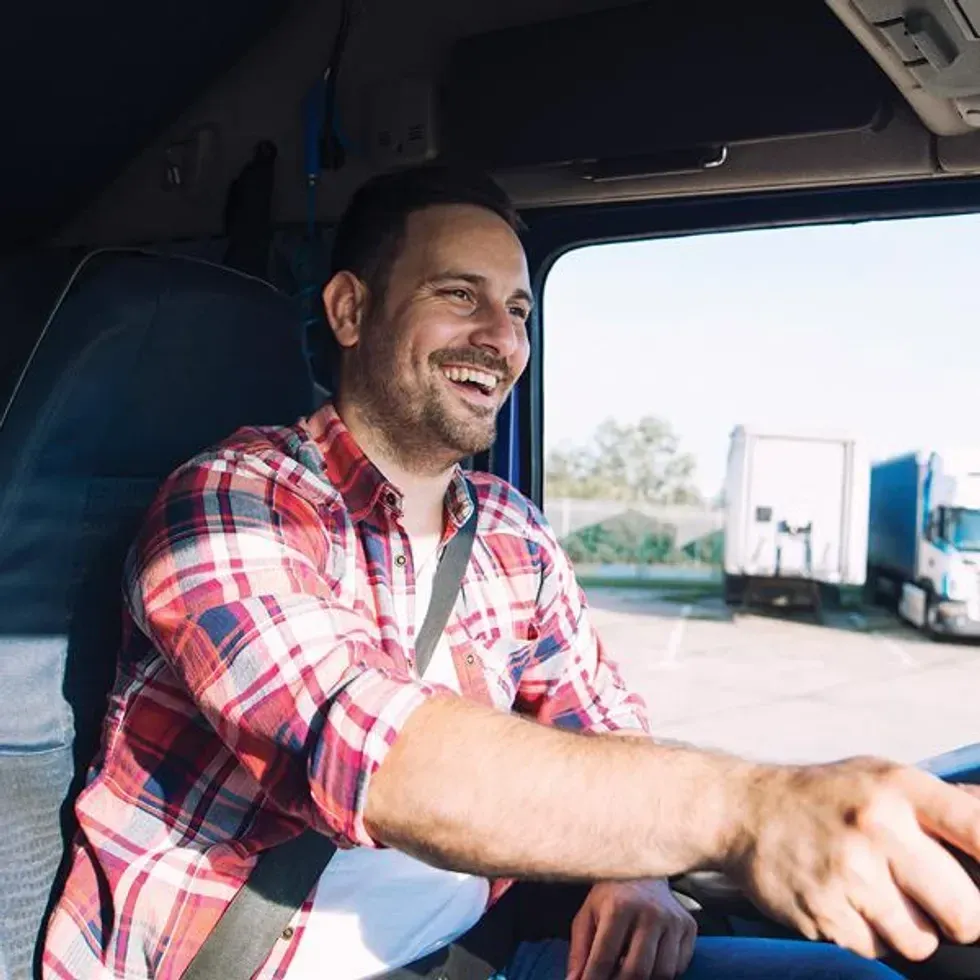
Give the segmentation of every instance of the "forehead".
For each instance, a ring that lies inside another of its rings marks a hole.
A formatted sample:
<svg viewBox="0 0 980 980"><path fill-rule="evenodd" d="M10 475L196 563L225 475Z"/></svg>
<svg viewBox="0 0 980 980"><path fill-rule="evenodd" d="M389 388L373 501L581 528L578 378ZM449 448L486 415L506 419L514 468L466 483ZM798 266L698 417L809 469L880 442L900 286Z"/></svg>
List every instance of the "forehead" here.
<svg viewBox="0 0 980 980"><path fill-rule="evenodd" d="M519 238L506 222L492 211L472 205L437 205L409 214L397 265L413 279L422 279L451 269L484 276L497 285L509 288L528 288L528 275L526 257Z"/></svg>

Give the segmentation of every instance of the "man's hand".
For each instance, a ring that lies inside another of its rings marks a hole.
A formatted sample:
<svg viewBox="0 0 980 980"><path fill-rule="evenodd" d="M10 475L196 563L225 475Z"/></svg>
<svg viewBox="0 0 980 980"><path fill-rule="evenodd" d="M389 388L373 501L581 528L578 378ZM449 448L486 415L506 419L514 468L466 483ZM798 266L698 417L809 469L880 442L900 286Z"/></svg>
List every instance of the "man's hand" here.
<svg viewBox="0 0 980 980"><path fill-rule="evenodd" d="M687 969L693 953L697 929L695 920L675 899L665 881L658 879L618 882L604 882L594 886L573 922L568 969L568 980L673 980Z"/></svg>
<svg viewBox="0 0 980 980"><path fill-rule="evenodd" d="M958 943L972 943L980 937L980 893L943 843L954 845L971 858L980 859L980 800L926 773L876 759L860 758L825 766L775 768L762 771L746 796L743 844L734 846L728 871L766 911L814 939L826 939L871 959L891 947L913 961L925 960L937 949L941 934Z"/></svg>

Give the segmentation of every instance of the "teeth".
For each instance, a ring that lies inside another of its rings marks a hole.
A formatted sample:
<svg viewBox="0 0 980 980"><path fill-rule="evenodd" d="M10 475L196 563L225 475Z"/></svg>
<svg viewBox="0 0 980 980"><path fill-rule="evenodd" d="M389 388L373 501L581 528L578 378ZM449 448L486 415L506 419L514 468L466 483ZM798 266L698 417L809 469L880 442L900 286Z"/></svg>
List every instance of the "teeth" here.
<svg viewBox="0 0 980 980"><path fill-rule="evenodd" d="M443 367L444 374L451 380L455 382L473 382L487 391L491 391L496 387L498 380L496 376L476 369L456 367Z"/></svg>

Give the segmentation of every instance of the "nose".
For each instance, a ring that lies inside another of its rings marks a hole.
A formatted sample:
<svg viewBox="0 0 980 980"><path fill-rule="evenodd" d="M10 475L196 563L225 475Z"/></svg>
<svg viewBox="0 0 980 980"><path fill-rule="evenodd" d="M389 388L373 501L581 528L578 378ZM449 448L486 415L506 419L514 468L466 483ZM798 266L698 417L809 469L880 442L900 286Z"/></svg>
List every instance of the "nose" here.
<svg viewBox="0 0 980 980"><path fill-rule="evenodd" d="M524 343L525 331L524 325L512 313L507 304L496 303L486 304L482 310L471 335L471 343L475 346L492 351L500 357L509 359L520 350Z"/></svg>

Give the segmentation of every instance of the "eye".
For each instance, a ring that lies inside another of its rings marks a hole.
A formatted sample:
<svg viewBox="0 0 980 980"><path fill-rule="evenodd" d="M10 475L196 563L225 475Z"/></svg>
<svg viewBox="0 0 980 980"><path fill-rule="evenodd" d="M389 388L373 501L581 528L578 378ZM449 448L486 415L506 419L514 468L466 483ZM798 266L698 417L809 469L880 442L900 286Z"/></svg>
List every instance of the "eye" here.
<svg viewBox="0 0 980 980"><path fill-rule="evenodd" d="M472 293L467 289L463 287L451 287L443 291L445 295L453 299L468 303L473 303L474 299Z"/></svg>
<svg viewBox="0 0 980 980"><path fill-rule="evenodd" d="M530 316L530 309L523 306L513 306L508 310L511 314L519 319L523 322L527 322Z"/></svg>

